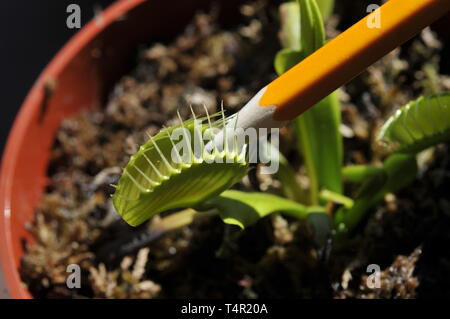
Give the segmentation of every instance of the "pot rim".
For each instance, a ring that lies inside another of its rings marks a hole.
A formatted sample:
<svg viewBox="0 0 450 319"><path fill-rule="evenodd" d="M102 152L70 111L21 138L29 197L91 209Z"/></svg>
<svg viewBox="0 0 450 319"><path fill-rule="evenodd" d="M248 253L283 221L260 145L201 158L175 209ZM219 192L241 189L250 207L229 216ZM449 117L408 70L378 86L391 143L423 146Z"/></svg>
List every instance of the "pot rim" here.
<svg viewBox="0 0 450 319"><path fill-rule="evenodd" d="M58 52L44 69L35 82L21 106L8 137L2 158L0 171L0 268L3 272L4 279L7 285L8 294L12 298L32 298L26 287L22 282L18 270L18 266L15 260L12 245L11 220L11 205L10 201L13 190L12 188L18 153L23 140L26 138L26 132L28 124L39 105L36 101L41 100L42 89L45 79L52 77L56 78L79 53L84 48L100 34L103 30L125 14L147 0L119 0L111 5L99 14L100 16L95 17L76 33Z"/></svg>

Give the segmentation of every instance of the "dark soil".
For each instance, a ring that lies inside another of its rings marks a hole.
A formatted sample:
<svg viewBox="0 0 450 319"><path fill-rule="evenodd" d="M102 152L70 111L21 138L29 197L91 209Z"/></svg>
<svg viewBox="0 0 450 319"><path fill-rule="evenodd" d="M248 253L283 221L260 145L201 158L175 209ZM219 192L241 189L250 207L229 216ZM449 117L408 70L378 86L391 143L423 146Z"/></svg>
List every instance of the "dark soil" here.
<svg viewBox="0 0 450 319"><path fill-rule="evenodd" d="M278 216L271 216L242 231L222 223L217 217L197 218L193 224L176 231L160 234L154 229L162 217L156 216L143 226L132 228L122 221L113 208L109 195L129 157L145 139L145 132L155 134L162 126L175 125L177 108L185 119L189 117L191 103L197 114L203 115L203 103L212 114L223 101L229 115L237 110L264 85L275 78L272 61L279 48L277 36L278 24L277 10L261 0L241 7L242 19L238 26L226 30L216 23L216 8L207 13L199 13L182 34L171 43L156 43L139 48L135 67L117 83L104 109L84 112L63 122L56 137L48 172L50 182L30 229L36 240L22 259L21 276L33 296L40 298L89 297L112 298L185 298L284 298L381 298L450 297L450 232L450 203L448 193L450 185L450 154L448 145L441 145L420 155L420 173L414 183L395 195L390 194L376 207L351 241L344 246L334 248L328 258L320 258L305 223ZM450 89L449 69L439 69L443 46L428 28L413 40L390 54L342 89L341 94L346 163L379 163L386 154L373 140L378 128L393 110L418 96ZM350 4L340 4L327 26L328 35L333 36L364 13L346 10ZM281 195L280 183L272 178L262 178L256 169L237 186L241 189L254 191L263 188ZM291 128L282 129L282 150L296 168L301 166ZM66 266L77 263L82 268L82 283L80 289L68 289ZM367 267L370 263L381 266L381 289L367 288ZM347 184L348 195L355 191ZM300 169L299 177L306 178Z"/></svg>

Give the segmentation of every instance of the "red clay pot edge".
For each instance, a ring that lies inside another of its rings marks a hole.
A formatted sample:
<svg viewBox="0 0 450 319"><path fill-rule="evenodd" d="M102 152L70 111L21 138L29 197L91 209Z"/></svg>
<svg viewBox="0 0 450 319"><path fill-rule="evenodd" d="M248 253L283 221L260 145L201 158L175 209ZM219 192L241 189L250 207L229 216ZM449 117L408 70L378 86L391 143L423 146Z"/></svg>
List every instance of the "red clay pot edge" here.
<svg viewBox="0 0 450 319"><path fill-rule="evenodd" d="M42 86L45 80L50 77L57 77L73 58L104 29L127 12L145 1L146 0L121 0L108 7L101 15L101 22L95 18L85 26L60 50L43 71L36 81L21 107L8 138L2 160L0 174L0 265L4 275L10 297L23 299L32 297L22 283L18 271L18 266L15 262L12 247L11 227L10 218L10 201L12 190L12 183L15 170L15 165L19 148L26 136L26 132L27 124L39 105L36 101L42 99Z"/></svg>

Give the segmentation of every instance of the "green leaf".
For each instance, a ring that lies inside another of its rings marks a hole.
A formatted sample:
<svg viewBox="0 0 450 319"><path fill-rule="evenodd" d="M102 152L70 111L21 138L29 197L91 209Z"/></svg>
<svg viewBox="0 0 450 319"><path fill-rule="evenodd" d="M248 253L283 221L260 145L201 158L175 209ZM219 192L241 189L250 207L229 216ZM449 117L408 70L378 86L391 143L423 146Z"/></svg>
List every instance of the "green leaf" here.
<svg viewBox="0 0 450 319"><path fill-rule="evenodd" d="M300 15L299 4L294 1L286 2L281 4L279 8L280 22L281 26L280 31L280 40L283 47L291 49L295 51L301 51L300 34Z"/></svg>
<svg viewBox="0 0 450 319"><path fill-rule="evenodd" d="M384 161L383 168L376 174L372 175L362 186L351 209L342 209L337 212L334 219L335 229L337 236L347 236L363 219L367 211L383 199L386 194L399 190L413 181L417 173L417 164L415 155L405 154L393 154Z"/></svg>
<svg viewBox="0 0 450 319"><path fill-rule="evenodd" d="M300 37L302 50L305 55L309 55L324 45L325 41L325 35L324 26L321 14L318 6L315 0L297 0L299 4L300 10L300 27L301 35Z"/></svg>
<svg viewBox="0 0 450 319"><path fill-rule="evenodd" d="M274 66L277 73L277 74L281 74L285 72L294 66L300 61L303 59L302 53L300 51L296 51L288 48L280 50L277 54L276 54L274 62Z"/></svg>
<svg viewBox="0 0 450 319"><path fill-rule="evenodd" d="M342 193L342 174L341 169L343 160L342 141L342 136L340 135L339 128L341 121L340 105L336 91L330 95L300 116L294 121L300 150L304 158L306 168L310 181L310 197L309 204L317 205L319 202L318 196L321 189L327 189L336 193Z"/></svg>
<svg viewBox="0 0 450 319"><path fill-rule="evenodd" d="M354 201L350 198L345 196L344 195L333 192L326 189L323 189L320 193L319 195L320 199L326 202L331 202L338 203L342 205L346 208L350 208L354 205Z"/></svg>
<svg viewBox="0 0 450 319"><path fill-rule="evenodd" d="M337 92L334 92L315 106L303 114L294 121L299 145L299 149L303 156L310 181L308 200L304 203L315 205L319 204L319 191L324 188L337 193L342 193L341 169L342 165L342 138L339 131L339 127L341 122L340 105ZM284 9L293 11L300 10L300 20L296 22L297 28L293 26L294 13L284 13L292 19L281 19L283 24L282 29L284 33L284 38L290 41L283 41L283 45L288 44L292 46L282 51L276 56L275 63L277 73L281 74L310 54L325 44L324 26L319 8L315 0L297 0L297 6L289 5ZM301 36L295 40L297 33L287 34L288 30L300 30ZM302 50L300 54L298 47Z"/></svg>
<svg viewBox="0 0 450 319"><path fill-rule="evenodd" d="M450 140L450 92L440 93L426 97L421 97L415 101L411 102L397 110L393 116L391 116L383 126L380 133L379 138L387 143L392 150L405 153L417 153L436 144Z"/></svg>
<svg viewBox="0 0 450 319"><path fill-rule="evenodd" d="M366 197L370 197L375 194L381 189L383 188L386 183L388 179L387 173L386 172L384 168L383 169L379 171L368 179L362 183L355 196L356 199L364 198Z"/></svg>
<svg viewBox="0 0 450 319"><path fill-rule="evenodd" d="M304 219L308 215L308 211L306 207L293 201L271 194L265 193L250 193L233 190L229 190L224 192L219 196L211 199L202 205L202 209L207 208L215 208L219 210L221 218L225 223L239 226L242 229L257 222L261 218L273 213L279 212L299 219Z"/></svg>
<svg viewBox="0 0 450 319"><path fill-rule="evenodd" d="M245 152L237 149L237 145L233 145L233 149L220 152L215 149L213 153L203 152L199 154L195 154L194 142L202 137L199 132L204 134L207 129L206 125L194 125L194 121L186 121L179 125L163 130L140 147L139 151L131 157L120 178L113 197L113 203L117 211L126 222L132 226L137 226L156 214L170 209L192 207L212 197L216 196L236 183L247 173L248 165ZM175 156L174 143L182 143L183 140L189 141L183 151L179 152L180 157ZM172 139L171 134L176 129L186 128L186 134L181 135L179 142ZM201 139L202 150L205 143ZM186 154L184 161L179 159Z"/></svg>
<svg viewBox="0 0 450 319"><path fill-rule="evenodd" d="M329 18L333 11L335 2L334 0L316 0L318 6L320 10L323 20L327 20Z"/></svg>
<svg viewBox="0 0 450 319"><path fill-rule="evenodd" d="M380 173L383 172L383 168L371 166L369 165L352 165L350 166L344 167L342 170L342 174L344 178L345 179L352 182L358 183L362 183L366 181L371 178L371 177Z"/></svg>

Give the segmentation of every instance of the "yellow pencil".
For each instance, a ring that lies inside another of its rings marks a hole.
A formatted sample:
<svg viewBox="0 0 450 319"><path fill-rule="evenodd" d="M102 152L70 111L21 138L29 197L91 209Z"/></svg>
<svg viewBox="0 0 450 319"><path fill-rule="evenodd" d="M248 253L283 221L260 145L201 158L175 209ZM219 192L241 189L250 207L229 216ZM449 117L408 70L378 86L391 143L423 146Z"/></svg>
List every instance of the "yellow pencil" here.
<svg viewBox="0 0 450 319"><path fill-rule="evenodd" d="M438 19L450 10L450 0L390 0L370 15L381 14L381 23L380 28L370 28L367 22L372 16L367 16L298 64L259 91L239 112L236 122L228 125L242 128L255 127L273 128L282 126L314 105L336 89L349 81L379 59L398 46L410 39L421 30ZM222 139L220 134L215 141Z"/></svg>

